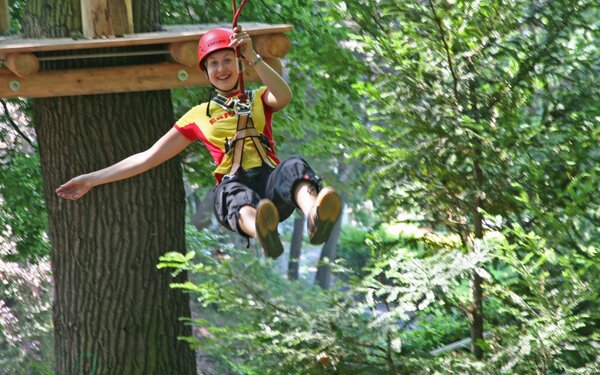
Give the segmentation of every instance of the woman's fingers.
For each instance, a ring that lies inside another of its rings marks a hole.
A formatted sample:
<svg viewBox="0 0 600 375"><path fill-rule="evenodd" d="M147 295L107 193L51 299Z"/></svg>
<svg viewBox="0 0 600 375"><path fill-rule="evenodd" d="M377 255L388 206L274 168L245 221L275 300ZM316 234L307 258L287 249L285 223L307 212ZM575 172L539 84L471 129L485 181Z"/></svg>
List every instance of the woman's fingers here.
<svg viewBox="0 0 600 375"><path fill-rule="evenodd" d="M231 42L230 42L229 46L235 48L240 48L242 53L247 49L249 45L252 46L252 41L250 36L247 32L243 32L241 26L237 25L233 30L234 34L231 38Z"/></svg>
<svg viewBox="0 0 600 375"><path fill-rule="evenodd" d="M250 36L246 33L241 33L239 34L235 34L232 39L229 46L233 47L240 46L240 45L249 43L251 40Z"/></svg>
<svg viewBox="0 0 600 375"><path fill-rule="evenodd" d="M62 198L73 200L76 200L80 198L84 193L80 191L66 191L64 192L58 192L57 195Z"/></svg>
<svg viewBox="0 0 600 375"><path fill-rule="evenodd" d="M58 187L55 191L58 196L62 198L73 200L79 199L82 196L88 192L92 188L87 186L84 182L76 178L73 179Z"/></svg>

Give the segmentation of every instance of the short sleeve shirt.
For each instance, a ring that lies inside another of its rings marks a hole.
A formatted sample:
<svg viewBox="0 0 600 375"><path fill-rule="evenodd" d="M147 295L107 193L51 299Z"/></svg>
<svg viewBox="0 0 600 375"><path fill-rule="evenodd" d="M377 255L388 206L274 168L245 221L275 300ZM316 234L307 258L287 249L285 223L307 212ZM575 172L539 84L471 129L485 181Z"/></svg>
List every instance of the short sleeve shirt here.
<svg viewBox="0 0 600 375"><path fill-rule="evenodd" d="M225 148L226 139L232 139L237 129L237 118L233 110L227 110L212 101L209 108L209 117L206 112L208 103L203 103L192 108L175 123L174 127L190 140L201 140L210 153L217 167L213 172L218 182L231 170L233 153L227 154ZM254 126L258 132L264 134L270 146L266 151L269 158L274 165L279 164L279 160L275 154L275 147L271 126L273 110L263 103L267 88L263 86L253 92L252 118ZM251 139L245 138L242 165L244 170L261 166L262 161Z"/></svg>

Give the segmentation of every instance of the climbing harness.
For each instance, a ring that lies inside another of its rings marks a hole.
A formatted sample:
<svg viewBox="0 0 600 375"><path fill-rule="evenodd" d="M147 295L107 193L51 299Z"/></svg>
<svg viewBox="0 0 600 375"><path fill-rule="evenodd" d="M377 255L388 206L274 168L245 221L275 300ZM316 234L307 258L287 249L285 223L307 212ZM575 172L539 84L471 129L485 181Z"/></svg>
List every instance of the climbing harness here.
<svg viewBox="0 0 600 375"><path fill-rule="evenodd" d="M244 90L244 65L239 47L234 47L238 77L238 87L239 93L236 98L227 98L219 94L209 101L206 108L206 116L210 119L210 106L212 101L228 113L235 112L237 119L236 130L232 138L225 140L225 153L231 156L232 165L228 174L223 177L232 178L242 168L243 154L246 139L249 137L264 165L274 168L275 166L267 154L267 150L274 155L274 150L266 136L258 132L254 125L252 117L252 111L254 99L254 91ZM212 53L224 49L229 49L230 39L234 35L231 30L218 28L209 30L200 40L198 46L198 59L200 71L206 72L203 62L206 57ZM232 29L237 28L237 21L247 0L243 0L238 8L235 0L232 0L233 15Z"/></svg>
<svg viewBox="0 0 600 375"><path fill-rule="evenodd" d="M237 124L236 131L231 139L226 139L225 144L225 150L227 154L232 156L232 166L227 176L232 177L238 172L242 165L244 147L246 138L250 138L263 163L272 168L276 167L267 154L267 150L273 152L267 138L255 129L251 114L254 98L254 92L249 90L244 93L247 101L244 103L239 99L227 98L219 94L211 100L226 111L234 111L237 117Z"/></svg>
<svg viewBox="0 0 600 375"><path fill-rule="evenodd" d="M232 166L227 176L233 177L242 166L243 154L245 142L246 138L250 138L263 163L272 168L276 167L268 157L266 149L273 152L267 138L255 129L252 117L253 92L244 90L244 69L243 60L239 48L235 47L239 79L239 92L238 99L226 98L220 95L213 99L214 102L229 111L234 110L237 117L237 126L236 131L232 139L226 139L225 145L226 153L232 155ZM234 15L232 23L232 29L235 29L240 14L247 1L243 0L237 9L235 0L232 0L232 6Z"/></svg>

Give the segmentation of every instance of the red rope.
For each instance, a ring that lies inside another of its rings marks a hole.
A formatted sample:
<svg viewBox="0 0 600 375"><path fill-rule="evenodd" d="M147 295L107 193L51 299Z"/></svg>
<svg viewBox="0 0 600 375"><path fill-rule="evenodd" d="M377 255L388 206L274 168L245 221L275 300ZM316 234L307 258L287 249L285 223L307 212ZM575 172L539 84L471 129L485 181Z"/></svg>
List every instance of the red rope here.
<svg viewBox="0 0 600 375"><path fill-rule="evenodd" d="M232 0L232 4L234 17L233 20L232 24L232 28L235 28L237 25L237 21L242 10L245 5L247 0L242 0L242 1L239 8L236 7L236 3L235 0Z"/></svg>
<svg viewBox="0 0 600 375"><path fill-rule="evenodd" d="M244 103L247 101L247 97L245 93L244 81L243 72L243 63L241 54L239 48L235 47L235 52L237 61L239 80L239 91L240 89L239 100ZM232 23L232 30L237 26L237 22L242 10L246 3L246 0L242 0L242 1L238 9L236 6L236 0L232 0L232 5L234 17Z"/></svg>

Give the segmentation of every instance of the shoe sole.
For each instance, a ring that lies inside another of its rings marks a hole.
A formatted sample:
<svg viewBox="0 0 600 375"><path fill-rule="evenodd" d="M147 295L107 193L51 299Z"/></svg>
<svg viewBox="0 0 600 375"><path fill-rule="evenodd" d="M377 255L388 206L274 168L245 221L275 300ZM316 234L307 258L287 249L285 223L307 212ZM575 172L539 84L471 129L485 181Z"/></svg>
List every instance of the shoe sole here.
<svg viewBox="0 0 600 375"><path fill-rule="evenodd" d="M316 206L318 221L317 227L314 234L310 239L310 243L314 245L322 244L327 241L334 226L340 217L341 211L341 201L339 195L331 188L327 187L322 190L317 197Z"/></svg>
<svg viewBox="0 0 600 375"><path fill-rule="evenodd" d="M257 206L256 221L256 228L258 240L267 256L273 258L278 258L283 252L283 247L277 229L279 221L279 215L276 207L270 200L261 200Z"/></svg>

